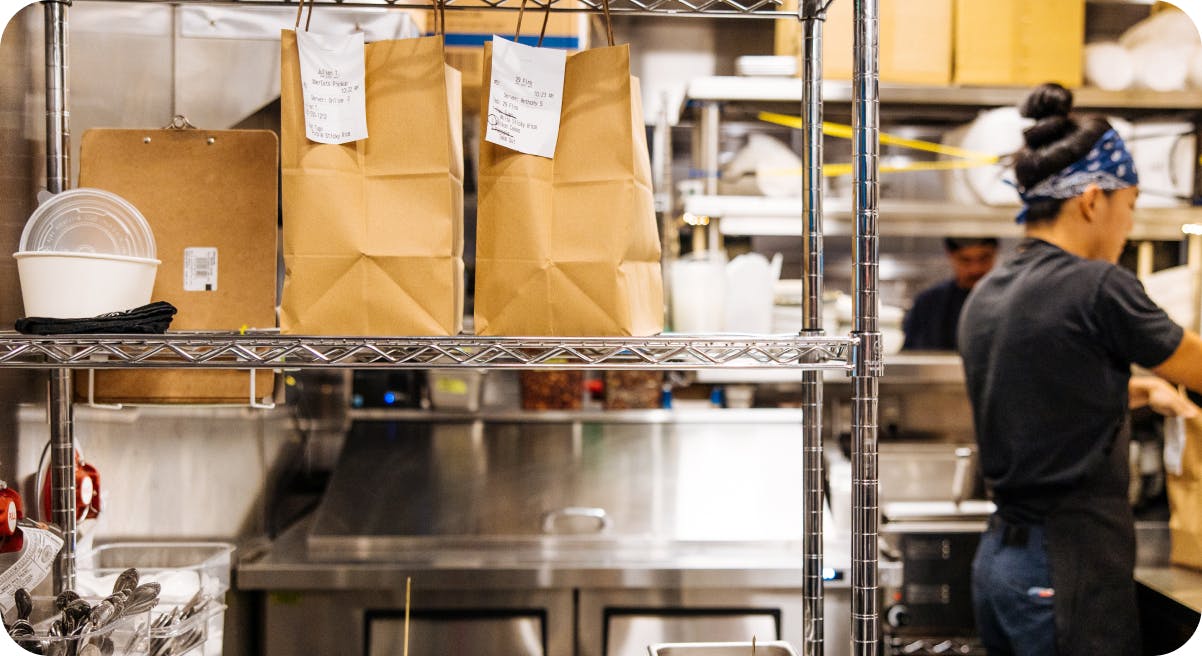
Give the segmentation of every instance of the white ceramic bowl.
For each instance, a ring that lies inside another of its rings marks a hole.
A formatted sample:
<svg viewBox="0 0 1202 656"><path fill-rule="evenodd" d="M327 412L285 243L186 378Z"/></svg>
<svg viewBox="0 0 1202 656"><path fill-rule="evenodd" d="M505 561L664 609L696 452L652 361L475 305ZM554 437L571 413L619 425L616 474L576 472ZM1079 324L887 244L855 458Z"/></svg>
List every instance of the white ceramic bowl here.
<svg viewBox="0 0 1202 656"><path fill-rule="evenodd" d="M26 317L85 318L134 308L149 303L159 260L155 259L85 253L41 252L19 252L14 254L17 261Z"/></svg>

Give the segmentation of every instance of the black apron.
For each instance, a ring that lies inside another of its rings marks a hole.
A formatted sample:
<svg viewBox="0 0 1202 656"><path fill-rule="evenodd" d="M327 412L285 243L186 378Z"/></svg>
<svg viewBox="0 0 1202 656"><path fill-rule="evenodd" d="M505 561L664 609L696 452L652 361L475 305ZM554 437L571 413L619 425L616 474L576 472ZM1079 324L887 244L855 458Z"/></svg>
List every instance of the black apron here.
<svg viewBox="0 0 1202 656"><path fill-rule="evenodd" d="M1060 501L1045 520L1046 546L1055 594L1054 608L1059 656L1139 656L1141 652L1138 611L1133 575L1136 551L1133 514L1127 496L1129 480L1129 424L1119 429L1107 457L1102 459L1082 483Z"/></svg>

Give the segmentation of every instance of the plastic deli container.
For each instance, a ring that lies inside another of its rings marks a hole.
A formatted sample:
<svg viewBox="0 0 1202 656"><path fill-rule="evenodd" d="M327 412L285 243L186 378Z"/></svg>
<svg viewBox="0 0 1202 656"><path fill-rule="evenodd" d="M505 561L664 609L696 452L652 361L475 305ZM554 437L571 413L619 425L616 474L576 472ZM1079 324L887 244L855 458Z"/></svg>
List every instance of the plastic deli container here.
<svg viewBox="0 0 1202 656"><path fill-rule="evenodd" d="M47 252L19 252L13 255L17 261L26 317L85 318L139 307L150 302L159 260L103 254Z"/></svg>
<svg viewBox="0 0 1202 656"><path fill-rule="evenodd" d="M126 200L110 192L89 188L79 188L46 197L32 213L23 230L19 248L20 252L44 251L103 254L152 259L156 257L155 241L149 225L140 212Z"/></svg>
<svg viewBox="0 0 1202 656"><path fill-rule="evenodd" d="M182 656L186 654L200 656L218 656L222 653L225 593L230 589L233 544L220 542L123 542L104 545L77 557L77 587L82 594L86 590L108 591L119 574L130 566L138 569L141 583L153 581L161 585L159 604L152 610L143 653L153 656ZM180 620L178 615L199 591L210 600L202 611ZM174 610L176 617L169 617Z"/></svg>
<svg viewBox="0 0 1202 656"><path fill-rule="evenodd" d="M150 301L158 264L153 234L146 220L134 206L117 195L97 189L80 188L44 198L25 225L16 255L26 315L56 318L85 318L138 307Z"/></svg>

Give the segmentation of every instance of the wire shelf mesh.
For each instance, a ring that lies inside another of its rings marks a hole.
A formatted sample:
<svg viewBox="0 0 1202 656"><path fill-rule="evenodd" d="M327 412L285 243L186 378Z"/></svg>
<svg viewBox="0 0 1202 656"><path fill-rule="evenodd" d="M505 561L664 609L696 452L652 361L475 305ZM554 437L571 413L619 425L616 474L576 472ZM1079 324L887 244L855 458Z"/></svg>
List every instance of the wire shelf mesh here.
<svg viewBox="0 0 1202 656"><path fill-rule="evenodd" d="M223 369L278 368L395 368L641 369L652 368L685 369L794 367L800 369L846 369L852 340L844 337L689 335L642 338L491 338L329 337L203 333L185 333L162 335L65 336L45 337L0 333L0 367L97 369L120 368L214 368Z"/></svg>

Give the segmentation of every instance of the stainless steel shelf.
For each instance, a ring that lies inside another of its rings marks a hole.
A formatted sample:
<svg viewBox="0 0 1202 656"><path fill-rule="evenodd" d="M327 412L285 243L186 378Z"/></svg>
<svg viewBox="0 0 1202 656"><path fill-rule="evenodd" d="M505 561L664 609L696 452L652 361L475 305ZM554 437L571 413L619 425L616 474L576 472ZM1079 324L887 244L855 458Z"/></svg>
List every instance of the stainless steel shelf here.
<svg viewBox="0 0 1202 656"><path fill-rule="evenodd" d="M964 374L960 356L952 352L924 352L911 351L884 355L884 382L891 384L916 384L923 385L946 384L964 384ZM707 369L696 373L696 382L708 384L784 384L800 382L800 375L793 370L781 369L737 370ZM845 385L851 382L850 377L829 371L824 377L825 384Z"/></svg>
<svg viewBox="0 0 1202 656"><path fill-rule="evenodd" d="M696 409L685 407L666 409L594 410L558 410L532 411L501 408L485 408L475 412L464 411L385 408L364 408L352 409L347 412L348 419L359 421L380 421L418 423L457 423L481 421L487 423L554 424L572 423L660 425L679 424L704 424L711 425L752 424L761 425L772 424L799 425L803 419L802 410L797 408Z"/></svg>
<svg viewBox="0 0 1202 656"><path fill-rule="evenodd" d="M1022 227L1013 222L1019 207L993 207L981 205L963 205L951 202L889 200L881 199L879 229L882 236L992 236L1002 238L1022 237ZM773 198L749 196L691 196L686 199L685 212L720 218L719 229L723 234L738 236L801 236L801 198ZM1176 241L1183 238L1182 225L1202 222L1202 207L1137 207L1131 239ZM824 206L824 233L829 236L853 235L854 218L850 201L845 199L827 199Z"/></svg>
<svg viewBox="0 0 1202 656"><path fill-rule="evenodd" d="M743 2L736 0L612 0L609 9L611 13L623 15L636 15L711 16L766 19L777 19L783 16L776 10L781 0L747 0ZM418 10L431 10L431 3L406 0L356 0L343 2L336 0L315 0L315 5L360 8L388 8ZM526 12L540 12L550 4L551 11L569 13L595 13L604 11L601 0L578 0L578 6L568 8L563 0L528 0ZM521 2L515 0L446 0L446 10L491 10L518 11ZM171 4L183 6L192 5L224 5L274 7L296 7L297 3L286 0L172 0ZM128 2L137 3L160 2L164 0L101 0L107 2Z"/></svg>
<svg viewBox="0 0 1202 656"><path fill-rule="evenodd" d="M886 105L985 107L1013 106L1020 102L1031 89L1024 87L931 86L890 84L880 84L880 103ZM713 76L694 78L688 83L685 100L728 102L776 102L794 104L801 102L801 78L787 77L754 77ZM1074 106L1079 109L1153 109L1198 111L1202 106L1202 90L1159 92L1144 90L1110 91L1087 87L1074 90ZM823 82L823 102L829 104L849 104L852 99L852 84L846 81L827 80Z"/></svg>
<svg viewBox="0 0 1202 656"><path fill-rule="evenodd" d="M126 335L38 337L0 331L0 367L95 369L130 368L209 368L213 369L298 368L355 368L412 369L443 368L578 369L633 369L660 368L681 370L784 367L814 370L846 370L852 339L787 336L679 335L644 338L483 338L470 336L435 338L397 337L338 337L259 335L224 333L178 333L163 335Z"/></svg>

